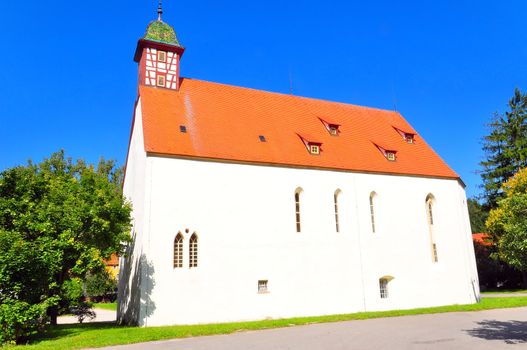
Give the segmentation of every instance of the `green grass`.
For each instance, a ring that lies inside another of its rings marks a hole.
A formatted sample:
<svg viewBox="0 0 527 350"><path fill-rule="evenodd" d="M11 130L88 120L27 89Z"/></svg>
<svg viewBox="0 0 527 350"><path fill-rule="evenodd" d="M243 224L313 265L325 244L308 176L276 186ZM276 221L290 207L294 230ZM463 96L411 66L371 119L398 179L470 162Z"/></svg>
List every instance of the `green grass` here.
<svg viewBox="0 0 527 350"><path fill-rule="evenodd" d="M92 306L94 308L102 309L106 310L115 311L117 310L117 303L115 302L111 303L93 303Z"/></svg>
<svg viewBox="0 0 527 350"><path fill-rule="evenodd" d="M501 308L507 308L527 306L527 297L508 297L506 298L493 298L483 299L479 304L459 305L425 308L376 312L364 312L349 314L269 320L233 323L184 326L172 326L141 328L135 327L123 327L110 323L93 323L69 325L61 325L49 328L46 332L31 339L30 345L9 347L16 350L43 349L57 350L66 349L79 349L87 347L97 347L178 338L219 334L227 334L239 331L265 329L317 323L369 319L373 318L388 317L466 311L476 311Z"/></svg>

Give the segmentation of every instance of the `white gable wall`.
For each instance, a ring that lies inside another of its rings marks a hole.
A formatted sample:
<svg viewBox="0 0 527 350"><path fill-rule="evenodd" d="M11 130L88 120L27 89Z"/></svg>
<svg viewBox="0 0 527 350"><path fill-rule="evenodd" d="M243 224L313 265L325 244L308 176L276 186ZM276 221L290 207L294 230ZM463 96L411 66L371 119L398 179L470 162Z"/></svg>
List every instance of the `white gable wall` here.
<svg viewBox="0 0 527 350"><path fill-rule="evenodd" d="M145 317L139 313L144 311L142 307L146 288L144 287L145 281L140 278L146 273L143 271L145 258L141 259L144 247L144 229L146 216L145 211L145 196L147 180L147 159L144 147L144 142L141 107L141 100L137 101L135 112L135 116L129 148L126 167L126 172L123 187L124 196L131 202L133 207L132 216L132 234L134 241L128 248L126 252L127 258L120 257L119 291L118 295L119 305L116 318L122 323L136 324Z"/></svg>
<svg viewBox="0 0 527 350"><path fill-rule="evenodd" d="M369 310L395 309L474 302L479 294L464 191L456 180L354 173L318 170L248 165L148 156L143 167L152 177L135 184L146 189L146 194L136 195L137 200L149 205L145 210L134 201L134 214L136 225L144 214L142 238L137 230L136 252L139 244L150 268L142 270L142 291L139 325L188 324L345 313ZM430 192L435 197L434 224L439 263L432 263L424 199ZM184 236L184 268L173 269L173 241L179 230ZM189 268L189 238L194 231L199 237L199 267ZM302 187L301 204L302 232L296 233L294 192L297 187ZM377 192L376 233L371 232L369 194L373 191ZM342 192L339 198L340 232L335 232L333 194L338 187ZM389 299L381 299L379 295L379 279L383 276L394 276L389 285ZM257 280L268 280L269 293L257 294Z"/></svg>

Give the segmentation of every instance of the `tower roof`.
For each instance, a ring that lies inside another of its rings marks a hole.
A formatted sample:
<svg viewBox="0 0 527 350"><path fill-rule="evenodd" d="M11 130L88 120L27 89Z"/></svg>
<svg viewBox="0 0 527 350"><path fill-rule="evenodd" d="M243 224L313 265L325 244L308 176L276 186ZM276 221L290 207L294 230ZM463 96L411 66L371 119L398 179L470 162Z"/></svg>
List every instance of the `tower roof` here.
<svg viewBox="0 0 527 350"><path fill-rule="evenodd" d="M178 47L182 47L177 39L175 30L168 24L163 21L160 18L150 22L148 26L145 34L144 39L159 42L166 44L173 45Z"/></svg>

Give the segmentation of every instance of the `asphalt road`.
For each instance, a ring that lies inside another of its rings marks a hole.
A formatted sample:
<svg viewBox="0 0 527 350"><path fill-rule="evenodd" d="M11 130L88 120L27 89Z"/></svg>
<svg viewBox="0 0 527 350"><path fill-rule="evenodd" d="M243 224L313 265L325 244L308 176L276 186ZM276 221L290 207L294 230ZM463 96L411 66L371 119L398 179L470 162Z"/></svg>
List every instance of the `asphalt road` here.
<svg viewBox="0 0 527 350"><path fill-rule="evenodd" d="M467 312L412 316L329 323L259 331L243 332L227 335L199 337L104 348L115 350L132 350L143 349L162 350L166 349L185 350L267 350L274 349L301 350L380 349L471 349L527 349L527 307L522 308L493 310L477 312Z"/></svg>

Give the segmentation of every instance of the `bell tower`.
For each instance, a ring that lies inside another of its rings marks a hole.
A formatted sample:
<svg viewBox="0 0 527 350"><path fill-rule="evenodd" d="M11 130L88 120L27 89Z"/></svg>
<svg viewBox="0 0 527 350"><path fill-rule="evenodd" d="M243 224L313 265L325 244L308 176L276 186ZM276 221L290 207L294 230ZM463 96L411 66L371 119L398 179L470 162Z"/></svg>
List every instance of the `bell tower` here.
<svg viewBox="0 0 527 350"><path fill-rule="evenodd" d="M161 19L163 13L161 0L159 0L158 13L158 19L150 22L143 38L139 39L134 57L134 61L139 63L139 85L175 90L179 90L180 80L180 61L185 49L180 44L176 36L175 30Z"/></svg>

